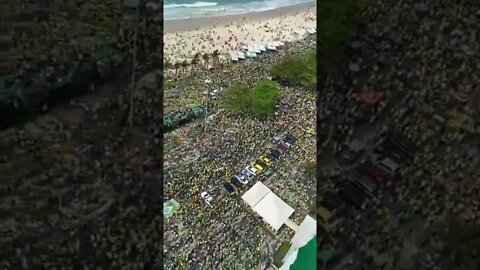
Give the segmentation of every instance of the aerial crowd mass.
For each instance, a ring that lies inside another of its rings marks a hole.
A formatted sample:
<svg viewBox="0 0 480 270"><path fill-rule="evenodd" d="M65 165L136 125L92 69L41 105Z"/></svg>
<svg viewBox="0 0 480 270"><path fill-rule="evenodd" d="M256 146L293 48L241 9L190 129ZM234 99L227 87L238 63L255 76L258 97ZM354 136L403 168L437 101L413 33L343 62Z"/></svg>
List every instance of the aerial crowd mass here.
<svg viewBox="0 0 480 270"><path fill-rule="evenodd" d="M478 225L480 221L479 135L480 104L478 68L479 58L480 2L471 0L425 2L372 0L361 14L361 23L347 42L345 61L340 63L336 75L319 78L318 93L280 82L280 96L273 115L265 120L233 115L222 101L232 85L241 84L254 87L262 80L271 81L270 67L289 56L311 49L313 37L285 43L283 48L234 64L210 57L208 66L201 63L175 70L173 79L162 84L162 72L155 72L139 79L135 93L132 125L125 125L131 96L121 90L129 83L121 78L23 124L0 131L1 228L0 267L6 269L156 269L162 266L166 269L253 269L267 266L281 242L291 239L293 232L285 227L274 233L239 197L253 183L260 180L296 210L291 219L298 223L309 213L320 222L318 254L325 266L337 269L442 269L479 270ZM65 16L52 17L36 24L47 39L68 31ZM163 118L191 108L196 103L197 116L163 134ZM48 47L49 41L39 51L27 32L21 37L27 57L16 62L19 69L34 65L28 58ZM167 199L175 199L180 206L170 218L164 219L161 206ZM311 173L312 164L319 167L318 177ZM98 11L111 10L100 2ZM86 2L85 10L96 9ZM125 31L130 39L134 31ZM163 105L165 115L158 112ZM325 33L318 29L318 38Z"/></svg>

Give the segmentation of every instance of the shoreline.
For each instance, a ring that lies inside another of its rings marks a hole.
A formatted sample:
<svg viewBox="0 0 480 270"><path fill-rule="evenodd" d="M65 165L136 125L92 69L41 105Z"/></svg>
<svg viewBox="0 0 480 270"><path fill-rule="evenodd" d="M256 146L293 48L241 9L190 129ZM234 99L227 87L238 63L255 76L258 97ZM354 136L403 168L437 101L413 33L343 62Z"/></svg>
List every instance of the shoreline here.
<svg viewBox="0 0 480 270"><path fill-rule="evenodd" d="M166 21L164 27L164 59L171 63L187 61L193 58L194 55L199 54L211 53L217 51L223 54L238 50L244 45L266 44L273 41L284 41L282 42L294 41L302 38L309 28L316 28L316 2L309 2L265 11L231 15L190 19Z"/></svg>
<svg viewBox="0 0 480 270"><path fill-rule="evenodd" d="M164 20L164 33L177 33L195 30L200 30L206 28L218 26L220 24L227 24L235 22L244 21L248 20L248 22L258 21L290 15L316 7L316 2L310 2L306 3L302 3L263 11L242 13L238 14L232 14L217 16L202 17L196 18L166 20Z"/></svg>

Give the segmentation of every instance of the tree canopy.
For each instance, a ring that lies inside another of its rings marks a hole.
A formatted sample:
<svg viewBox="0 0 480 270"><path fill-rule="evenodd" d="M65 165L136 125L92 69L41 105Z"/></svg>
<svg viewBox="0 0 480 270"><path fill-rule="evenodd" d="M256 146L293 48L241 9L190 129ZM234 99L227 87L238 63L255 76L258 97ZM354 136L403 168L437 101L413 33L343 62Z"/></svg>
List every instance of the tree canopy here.
<svg viewBox="0 0 480 270"><path fill-rule="evenodd" d="M226 109L235 114L243 115L260 118L265 118L273 114L275 106L280 97L280 87L275 81L265 80L260 82L257 86L252 89L243 85L232 85L226 92L223 99L223 103Z"/></svg>
<svg viewBox="0 0 480 270"><path fill-rule="evenodd" d="M325 0L320 2L317 8L318 12L317 19L317 23L318 27L317 32L317 48L319 52L318 65L321 75L329 74L335 72L344 56L345 46L352 33L359 22L361 11L367 0Z"/></svg>
<svg viewBox="0 0 480 270"><path fill-rule="evenodd" d="M284 60L283 61L272 66L270 71L272 76L277 79L288 82L293 85L298 85L309 88L315 89L317 82L317 71L316 50L309 50L307 52L289 57Z"/></svg>

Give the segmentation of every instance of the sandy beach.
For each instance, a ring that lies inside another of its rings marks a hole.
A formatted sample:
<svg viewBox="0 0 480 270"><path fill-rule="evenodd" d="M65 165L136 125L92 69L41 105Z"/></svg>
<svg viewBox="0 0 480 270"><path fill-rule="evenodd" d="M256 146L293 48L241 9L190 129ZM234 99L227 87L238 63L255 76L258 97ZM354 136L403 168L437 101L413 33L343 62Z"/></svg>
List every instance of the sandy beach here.
<svg viewBox="0 0 480 270"><path fill-rule="evenodd" d="M272 10L245 14L178 20L165 21L164 32L164 54L165 60L173 63L191 58L197 53L210 53L217 50L223 53L238 49L245 44L261 44L265 45L269 42L278 40L283 41L291 41L299 39L306 33L307 29L316 27L316 8L315 3L305 3L298 5L280 8Z"/></svg>

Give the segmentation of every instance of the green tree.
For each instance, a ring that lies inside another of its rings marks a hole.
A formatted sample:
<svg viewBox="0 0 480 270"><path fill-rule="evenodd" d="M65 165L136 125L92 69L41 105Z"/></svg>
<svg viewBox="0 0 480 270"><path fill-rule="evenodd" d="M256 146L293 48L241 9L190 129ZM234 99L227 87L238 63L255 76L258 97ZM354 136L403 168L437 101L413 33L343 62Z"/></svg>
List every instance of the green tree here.
<svg viewBox="0 0 480 270"><path fill-rule="evenodd" d="M292 56L287 58L281 62L276 64L271 67L270 72L273 77L281 80L286 81L290 84L294 85L298 85L316 90L317 78L316 50L311 50L305 53Z"/></svg>
<svg viewBox="0 0 480 270"><path fill-rule="evenodd" d="M250 95L251 90L247 87L243 85L234 85L229 87L224 95L223 102L226 109L235 114L248 114L251 106Z"/></svg>
<svg viewBox="0 0 480 270"><path fill-rule="evenodd" d="M247 116L261 118L265 118L273 114L275 105L278 101L280 97L280 89L279 84L273 81L266 80L260 82L254 89L250 89L246 86L242 85L233 85L225 93L223 100L224 107L232 113Z"/></svg>
<svg viewBox="0 0 480 270"><path fill-rule="evenodd" d="M319 61L318 65L322 77L326 75L335 73L344 55L346 44L352 33L360 21L360 16L362 8L366 5L366 0L324 0L317 6L317 48L319 52Z"/></svg>
<svg viewBox="0 0 480 270"><path fill-rule="evenodd" d="M260 118L265 118L273 114L274 108L280 97L280 88L277 82L266 80L260 82L253 90L251 93L251 97L250 99L252 103L250 110L253 116Z"/></svg>

